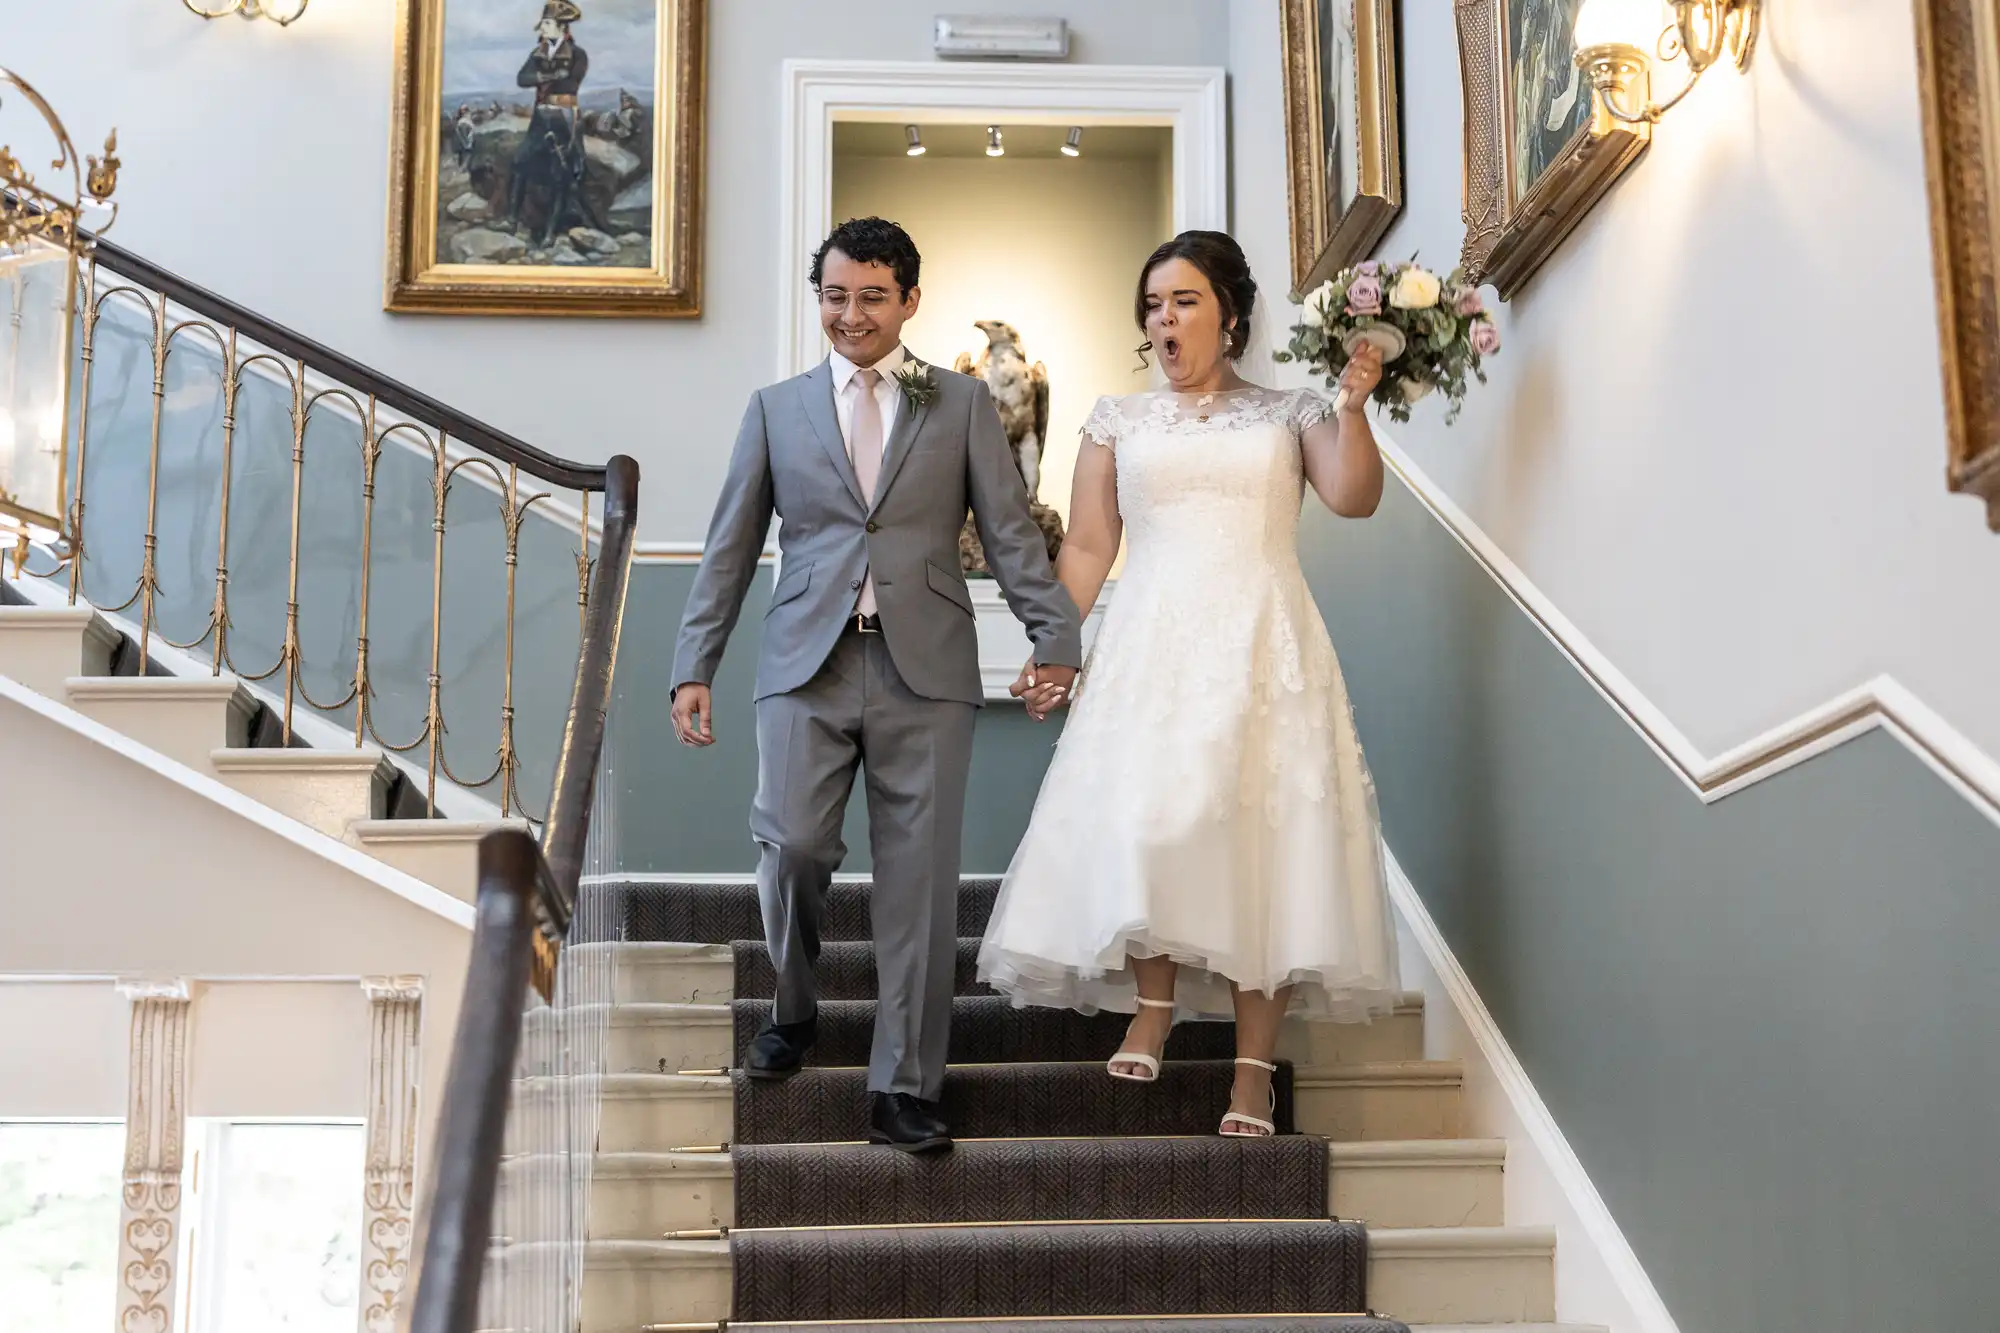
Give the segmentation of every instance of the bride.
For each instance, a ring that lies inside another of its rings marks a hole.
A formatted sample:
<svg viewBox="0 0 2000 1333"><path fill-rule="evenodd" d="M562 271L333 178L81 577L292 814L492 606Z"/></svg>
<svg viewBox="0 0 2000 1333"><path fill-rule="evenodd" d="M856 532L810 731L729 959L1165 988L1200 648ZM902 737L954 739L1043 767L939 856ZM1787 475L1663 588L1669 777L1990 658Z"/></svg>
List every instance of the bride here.
<svg viewBox="0 0 2000 1333"><path fill-rule="evenodd" d="M1005 882L979 955L979 976L1021 1004L1134 1013L1110 1076L1153 1082L1175 1018L1236 1020L1237 1070L1222 1134L1272 1134L1274 1051L1284 1015L1362 1022L1391 1010L1399 987L1376 807L1335 653L1301 570L1295 543L1304 483L1342 517L1369 517L1381 499L1384 470L1362 406L1381 375L1379 355L1366 348L1347 367L1339 413L1313 392L1259 388L1238 375L1257 289L1240 246L1221 232L1191 231L1158 248L1141 271L1135 315L1168 380L1167 389L1100 401L1086 423L1057 577L1088 616L1128 535L1129 561L1078 685L1074 709ZM1035 680L1031 663L1012 689L1038 721L1062 703L1060 687Z"/></svg>

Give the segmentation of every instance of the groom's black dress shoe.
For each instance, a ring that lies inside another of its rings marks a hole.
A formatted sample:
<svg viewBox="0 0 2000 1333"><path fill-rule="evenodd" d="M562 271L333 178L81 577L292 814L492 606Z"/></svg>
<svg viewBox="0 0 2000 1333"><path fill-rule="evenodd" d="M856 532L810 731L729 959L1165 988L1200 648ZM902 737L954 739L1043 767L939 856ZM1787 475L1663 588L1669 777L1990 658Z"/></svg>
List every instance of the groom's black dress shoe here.
<svg viewBox="0 0 2000 1333"><path fill-rule="evenodd" d="M910 1094L876 1092L873 1097L869 1138L871 1143L882 1144L913 1153L948 1149L953 1145L947 1127L922 1100Z"/></svg>
<svg viewBox="0 0 2000 1333"><path fill-rule="evenodd" d="M808 1052L816 1039L816 1017L792 1023L769 1023L750 1045L744 1061L744 1072L752 1080L774 1081L790 1078L801 1070Z"/></svg>

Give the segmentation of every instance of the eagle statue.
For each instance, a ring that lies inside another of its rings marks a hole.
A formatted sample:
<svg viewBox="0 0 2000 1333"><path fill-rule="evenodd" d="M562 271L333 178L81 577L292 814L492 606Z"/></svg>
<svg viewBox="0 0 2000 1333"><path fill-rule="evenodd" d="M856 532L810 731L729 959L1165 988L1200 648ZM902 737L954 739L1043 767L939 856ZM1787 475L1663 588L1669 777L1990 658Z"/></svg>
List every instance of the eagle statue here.
<svg viewBox="0 0 2000 1333"><path fill-rule="evenodd" d="M1061 515L1037 499L1041 462L1046 445L1049 411L1049 385L1045 366L1039 362L1030 364L1021 346L1020 334L1012 326L1000 320L982 320L974 324L989 340L976 360L971 353L960 353L954 369L985 381L998 412L1005 436L1029 496L1031 513L1044 535L1051 562L1055 559L1064 536ZM961 565L967 574L990 574L975 526L969 516L960 538Z"/></svg>

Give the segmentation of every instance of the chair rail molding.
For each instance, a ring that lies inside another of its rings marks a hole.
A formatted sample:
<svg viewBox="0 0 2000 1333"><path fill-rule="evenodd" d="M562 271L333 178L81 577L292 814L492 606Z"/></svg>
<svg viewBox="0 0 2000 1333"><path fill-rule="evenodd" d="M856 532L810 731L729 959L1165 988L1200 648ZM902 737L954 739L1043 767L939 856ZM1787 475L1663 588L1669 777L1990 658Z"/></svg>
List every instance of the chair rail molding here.
<svg viewBox="0 0 2000 1333"><path fill-rule="evenodd" d="M792 60L784 63L784 119L780 158L780 242L776 271L782 275L804 275L812 252L831 227L833 125L838 121L945 124L1163 125L1173 130L1173 213L1175 230L1228 226L1226 71L1219 67L961 64ZM778 379L790 378L819 361L821 334L816 312L794 282L780 281Z"/></svg>
<svg viewBox="0 0 2000 1333"><path fill-rule="evenodd" d="M1378 430L1378 441L1391 472L1533 622L1549 640L1704 804L1711 804L1875 730L1886 730L1992 822L2000 826L2000 764L1893 677L1880 674L1716 756L1706 755L1653 703L1611 661L1399 445Z"/></svg>

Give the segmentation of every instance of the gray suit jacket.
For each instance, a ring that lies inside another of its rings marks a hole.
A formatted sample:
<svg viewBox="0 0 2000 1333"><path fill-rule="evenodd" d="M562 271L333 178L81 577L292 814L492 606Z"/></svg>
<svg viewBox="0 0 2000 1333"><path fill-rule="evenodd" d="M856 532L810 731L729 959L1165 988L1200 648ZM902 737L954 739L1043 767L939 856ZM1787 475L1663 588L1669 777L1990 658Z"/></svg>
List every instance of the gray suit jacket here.
<svg viewBox="0 0 2000 1333"><path fill-rule="evenodd" d="M756 569L773 513L780 518L781 571L764 626L755 697L797 690L816 675L855 609L864 572L872 570L886 645L907 686L927 698L983 704L973 606L959 560L958 539L968 507L973 512L988 562L1015 616L1026 626L1040 664L1078 667L1082 656L1078 608L1055 578L988 388L972 377L929 366L938 393L923 407L903 403L887 446L873 506L865 505L836 417L830 366L825 362L800 377L757 391L747 409L681 626L674 665L674 686L711 683Z"/></svg>

